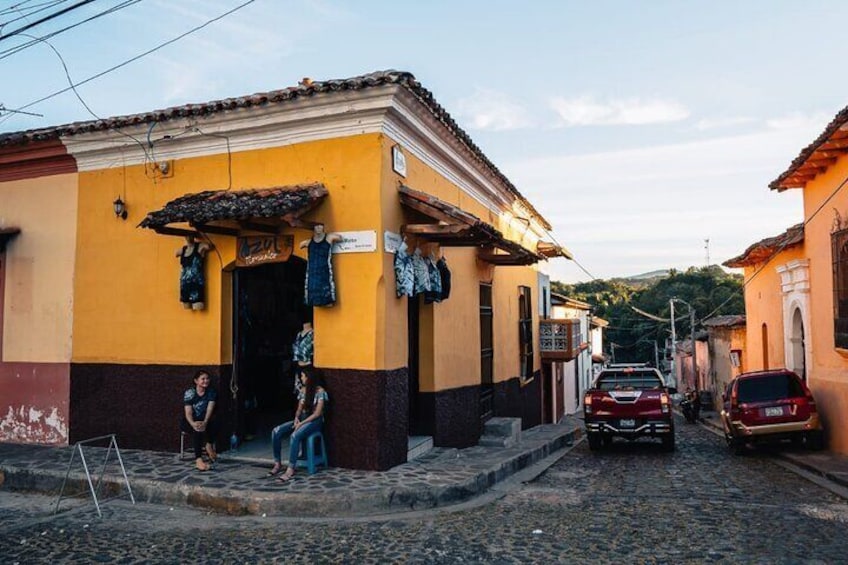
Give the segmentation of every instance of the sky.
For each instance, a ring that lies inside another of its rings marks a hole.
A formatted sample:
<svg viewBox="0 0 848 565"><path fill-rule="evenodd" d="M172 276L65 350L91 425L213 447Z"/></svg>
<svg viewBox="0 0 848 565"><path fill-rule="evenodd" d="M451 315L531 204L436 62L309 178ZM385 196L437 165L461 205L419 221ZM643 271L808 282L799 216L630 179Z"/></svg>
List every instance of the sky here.
<svg viewBox="0 0 848 565"><path fill-rule="evenodd" d="M303 76L318 80L350 77L392 68L412 72L494 163L552 224L554 239L573 253L577 262L556 258L548 266L552 279L573 282L720 263L743 252L748 245L804 220L800 190L773 192L767 187L848 103L848 76L838 63L848 59L843 23L848 19L848 1L619 1L447 0L411 1L255 0L239 10L163 48L76 88L95 116L113 116L294 86ZM247 0L142 0L49 39L13 53L29 37L2 37L36 16L14 21L25 8L48 0L0 0L0 106L15 110L68 86L68 76L76 83L129 60L239 6ZM0 133L94 119L76 96L68 92L25 109L42 117L0 112ZM124 0L98 0L27 32L39 36L121 4Z"/></svg>

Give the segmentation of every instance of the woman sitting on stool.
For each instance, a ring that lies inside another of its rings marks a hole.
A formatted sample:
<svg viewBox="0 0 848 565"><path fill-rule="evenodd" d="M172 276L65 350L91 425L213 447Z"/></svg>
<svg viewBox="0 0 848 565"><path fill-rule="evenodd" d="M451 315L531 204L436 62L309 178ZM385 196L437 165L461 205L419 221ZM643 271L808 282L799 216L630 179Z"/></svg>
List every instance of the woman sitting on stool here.
<svg viewBox="0 0 848 565"><path fill-rule="evenodd" d="M274 461L274 465L268 475L272 476L277 475L282 469L281 457L282 441L286 435L291 434L288 467L285 473L277 479L283 482L289 481L295 473L297 459L301 446L305 446L307 438L313 433L322 430L324 421L324 408L329 399L322 378L313 372L312 367L298 367L300 381L303 386L298 396L298 404L294 420L280 425L273 429L271 437Z"/></svg>
<svg viewBox="0 0 848 565"><path fill-rule="evenodd" d="M208 471L210 467L202 458L202 449L204 442L207 455L212 463L217 457L214 444L218 429L216 420L212 418L217 397L216 391L210 387L210 377L206 371L200 370L193 376L194 387L187 389L184 394L184 416L181 420L181 430L192 437L197 470Z"/></svg>

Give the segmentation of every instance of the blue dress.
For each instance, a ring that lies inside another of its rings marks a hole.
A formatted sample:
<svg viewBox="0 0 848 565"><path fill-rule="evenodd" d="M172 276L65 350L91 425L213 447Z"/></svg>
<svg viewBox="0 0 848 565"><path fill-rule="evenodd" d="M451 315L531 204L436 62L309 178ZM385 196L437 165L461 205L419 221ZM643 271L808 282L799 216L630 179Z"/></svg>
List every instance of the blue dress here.
<svg viewBox="0 0 848 565"><path fill-rule="evenodd" d="M195 245L187 256L188 246L183 247L180 254L181 271L180 280L180 302L190 304L205 302L204 298L205 290L204 259L200 251L199 245Z"/></svg>
<svg viewBox="0 0 848 565"><path fill-rule="evenodd" d="M336 300L335 288L331 261L332 253L332 246L325 238L318 242L311 238L308 247L308 258L305 285L305 291L304 302L310 306L332 306Z"/></svg>

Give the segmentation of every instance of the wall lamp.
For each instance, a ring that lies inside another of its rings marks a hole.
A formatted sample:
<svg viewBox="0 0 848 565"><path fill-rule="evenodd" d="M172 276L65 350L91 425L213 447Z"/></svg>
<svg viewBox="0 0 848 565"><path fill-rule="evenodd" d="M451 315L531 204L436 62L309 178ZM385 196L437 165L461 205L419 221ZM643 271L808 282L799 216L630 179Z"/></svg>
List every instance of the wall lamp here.
<svg viewBox="0 0 848 565"><path fill-rule="evenodd" d="M113 209L116 216L122 218L120 219L126 220L128 215L126 205L119 195L113 203Z"/></svg>

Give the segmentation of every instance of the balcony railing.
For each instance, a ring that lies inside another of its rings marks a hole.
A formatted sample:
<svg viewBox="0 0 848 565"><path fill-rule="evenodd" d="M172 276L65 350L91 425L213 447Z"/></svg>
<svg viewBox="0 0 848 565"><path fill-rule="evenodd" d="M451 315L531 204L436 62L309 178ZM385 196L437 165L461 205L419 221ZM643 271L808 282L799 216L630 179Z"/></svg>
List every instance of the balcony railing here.
<svg viewBox="0 0 848 565"><path fill-rule="evenodd" d="M540 352L542 360L553 361L568 361L576 358L585 345L582 339L579 319L547 319L540 321Z"/></svg>

